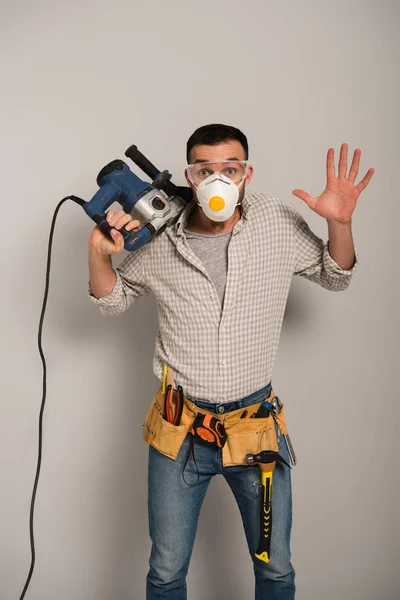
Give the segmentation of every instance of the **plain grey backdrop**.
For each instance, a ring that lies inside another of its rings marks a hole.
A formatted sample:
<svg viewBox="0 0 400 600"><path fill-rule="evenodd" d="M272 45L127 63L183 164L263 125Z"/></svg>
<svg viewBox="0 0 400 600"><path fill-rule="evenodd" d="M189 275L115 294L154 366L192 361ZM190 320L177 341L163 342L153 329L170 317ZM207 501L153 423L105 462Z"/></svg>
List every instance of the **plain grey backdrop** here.
<svg viewBox="0 0 400 600"><path fill-rule="evenodd" d="M291 193L298 187L317 197L326 185L326 150L334 146L336 167L341 143L349 142L349 164L357 146L362 150L359 180L371 166L376 172L360 198L352 222L360 265L347 291L334 294L300 278L293 279L273 379L274 388L286 404L287 420L299 463L293 470L293 507L292 558L296 571L297 600L395 600L399 598L398 437L399 308L398 227L400 213L396 173L399 163L399 5L395 1L277 2L263 0L131 1L24 1L1 4L1 163L2 167L1 330L1 381L0 598L18 600L30 565L28 518L37 457L38 421L42 392L42 366L37 347L37 333L43 297L49 228L57 203L71 192L88 200L97 191L96 175L103 166L135 143L158 167L172 171L175 183L184 184L185 141L198 126L213 122L231 123L247 133L255 174L250 188L289 199L320 237L327 239L327 223ZM94 225L79 206L68 201L59 212L54 239L49 300L44 324L43 344L48 370L42 470L35 511L36 567L27 598L31 600L127 600L144 598L150 548L147 521L147 446L141 438L141 423L159 383L151 371L157 320L154 296L142 297L121 317L103 317L87 296L87 240ZM238 508L223 478L214 478L204 503L188 577L190 600L241 600L253 598L253 574Z"/></svg>

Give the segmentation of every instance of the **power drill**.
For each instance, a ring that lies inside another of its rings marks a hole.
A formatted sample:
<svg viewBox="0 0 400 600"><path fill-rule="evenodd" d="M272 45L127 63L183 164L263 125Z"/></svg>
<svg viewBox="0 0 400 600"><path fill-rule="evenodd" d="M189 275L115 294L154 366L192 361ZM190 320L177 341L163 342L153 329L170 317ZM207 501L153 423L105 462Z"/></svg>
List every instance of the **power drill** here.
<svg viewBox="0 0 400 600"><path fill-rule="evenodd" d="M141 227L137 232L127 231L124 227L119 230L124 239L124 248L129 251L138 249L159 234L179 216L193 196L190 187L177 186L171 182L171 174L166 170L161 172L133 145L126 150L125 154L153 180L151 184L142 180L130 170L129 166L123 161L119 159L114 160L101 169L96 179L99 189L90 201L86 202L74 196L74 198L107 236L111 239L110 232L112 228L108 223L105 216L108 208L116 201L121 204L123 210L141 222Z"/></svg>

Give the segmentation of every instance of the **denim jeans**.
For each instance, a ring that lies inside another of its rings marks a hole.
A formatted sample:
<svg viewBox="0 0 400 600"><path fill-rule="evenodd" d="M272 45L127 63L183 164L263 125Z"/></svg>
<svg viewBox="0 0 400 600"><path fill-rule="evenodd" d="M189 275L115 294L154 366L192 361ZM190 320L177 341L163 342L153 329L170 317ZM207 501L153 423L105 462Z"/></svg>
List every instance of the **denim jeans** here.
<svg viewBox="0 0 400 600"><path fill-rule="evenodd" d="M293 600L295 596L295 572L291 563L290 538L292 523L292 505L291 472L287 466L277 462L273 475L272 488L272 527L270 553L270 562L261 561L254 556L258 546L260 533L261 471L257 465L251 466L244 465L226 467L222 466L222 451L194 435L194 452L198 472L191 456L185 468L185 483L182 477L182 471L190 446L192 434L188 433L175 461L164 455L150 445L148 467L148 495L149 529L152 546L146 583L146 600L166 599L171 600L187 600L186 578L195 539L200 510L211 479L214 475L222 474L232 491L239 507L255 576L255 600ZM219 414L256 403L269 396L271 383L262 389L238 401L224 404L212 404L191 398L198 406ZM290 463L285 443L278 427L275 423L280 454Z"/></svg>

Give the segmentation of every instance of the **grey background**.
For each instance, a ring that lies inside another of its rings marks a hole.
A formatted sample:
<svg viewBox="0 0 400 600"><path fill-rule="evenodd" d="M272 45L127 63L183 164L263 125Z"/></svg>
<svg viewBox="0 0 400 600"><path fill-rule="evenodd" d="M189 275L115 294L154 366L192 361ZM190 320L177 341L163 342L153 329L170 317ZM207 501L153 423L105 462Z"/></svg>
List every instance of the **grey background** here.
<svg viewBox="0 0 400 600"><path fill-rule="evenodd" d="M178 1L53 2L28 0L1 5L1 83L2 244L1 259L1 379L0 598L18 600L30 563L28 516L37 455L38 419L42 388L42 368L37 346L37 331L43 296L48 237L53 211L61 198L72 193L89 200L97 189L95 178L101 167L134 143L157 165L173 172L175 183L184 183L185 141L196 127L213 121L237 125L247 134L255 173L251 188L290 199L320 237L327 238L326 223L290 192L297 186L316 196L324 190L326 151L334 146L336 166L341 142L349 142L349 158L358 146L362 151L360 179L370 166L377 171L355 208L353 232L361 264L347 292L334 294L296 277L291 290L273 380L275 390L286 403L288 424L298 458L293 474L294 513L292 549L299 600L374 599L396 600L400 595L397 569L399 546L397 437L398 433L398 233L399 205L395 174L399 161L398 4L393 1L300 2ZM104 318L87 298L87 243L93 224L78 206L68 201L60 211L54 239L50 292L42 342L48 366L48 393L44 421L44 452L35 513L37 564L27 599L98 600L144 598L150 543L147 527L147 450L139 429L158 382L151 370L157 323L154 296L144 297L120 317ZM223 478L214 478L202 511L188 579L190 600L240 600L253 597L253 575L238 508Z"/></svg>

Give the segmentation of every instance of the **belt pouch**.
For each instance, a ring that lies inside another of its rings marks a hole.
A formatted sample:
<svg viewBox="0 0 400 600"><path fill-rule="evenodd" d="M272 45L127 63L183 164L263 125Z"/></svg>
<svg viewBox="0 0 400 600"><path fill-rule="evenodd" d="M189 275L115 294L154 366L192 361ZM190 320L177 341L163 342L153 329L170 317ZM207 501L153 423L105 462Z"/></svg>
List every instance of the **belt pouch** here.
<svg viewBox="0 0 400 600"><path fill-rule="evenodd" d="M162 387L159 388L153 399L147 413L145 420L142 425L142 435L145 442L151 445L163 454L176 461L176 459L182 444L191 427L194 420L194 413L188 410L184 402L181 419L179 425L175 425L167 421L163 418L164 398ZM176 393L175 389L172 393Z"/></svg>
<svg viewBox="0 0 400 600"><path fill-rule="evenodd" d="M275 422L272 413L267 417L261 418L240 418L244 408L227 413L223 417L218 417L222 420L226 430L227 438L227 442L222 449L222 456L223 466L246 465L245 454L256 454L264 450L279 452L279 446L275 426ZM267 399L270 403L275 396L274 390L271 390L271 395L260 402L246 407L249 414L255 413ZM281 413L275 418L278 426L282 433L287 433L284 411L282 406ZM271 470L275 467L275 463L271 463Z"/></svg>

